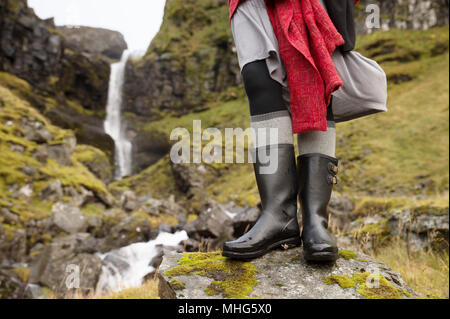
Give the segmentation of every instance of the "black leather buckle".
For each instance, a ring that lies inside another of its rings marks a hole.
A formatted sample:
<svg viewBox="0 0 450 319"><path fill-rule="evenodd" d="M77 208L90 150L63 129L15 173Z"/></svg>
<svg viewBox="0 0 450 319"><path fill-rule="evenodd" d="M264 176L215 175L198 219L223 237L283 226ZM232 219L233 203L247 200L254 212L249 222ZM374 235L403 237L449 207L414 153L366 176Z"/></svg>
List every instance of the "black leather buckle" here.
<svg viewBox="0 0 450 319"><path fill-rule="evenodd" d="M328 169L331 174L336 175L338 174L339 170L338 166L337 166L330 162L329 164L328 162Z"/></svg>
<svg viewBox="0 0 450 319"><path fill-rule="evenodd" d="M328 180L329 184L334 185L338 184L338 180L337 176L332 175L328 175Z"/></svg>

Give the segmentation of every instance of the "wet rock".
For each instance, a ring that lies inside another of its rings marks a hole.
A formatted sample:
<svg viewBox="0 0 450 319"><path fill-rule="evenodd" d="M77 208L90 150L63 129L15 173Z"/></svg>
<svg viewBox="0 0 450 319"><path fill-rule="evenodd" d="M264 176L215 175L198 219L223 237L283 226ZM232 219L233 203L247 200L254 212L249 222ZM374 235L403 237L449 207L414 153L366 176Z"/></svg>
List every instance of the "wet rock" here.
<svg viewBox="0 0 450 319"><path fill-rule="evenodd" d="M203 298L216 298L223 299L225 294L230 294L233 298L233 291L227 290L226 280L231 277L240 278L241 273L235 273L219 269L233 269L228 262L235 263L235 267L241 271L247 271L250 278L242 279L241 285L248 285L249 290L244 289L242 293L247 297L261 299L334 299L395 298L413 298L418 296L406 284L400 275L384 264L366 255L358 253L352 254L342 254L335 264L314 264L308 263L304 260L301 248L287 250L276 250L260 258L245 263L223 259L218 259L212 255L203 254L203 258L211 258L210 266L214 271L208 272L207 267L203 269L205 273L200 275L195 273L191 274L177 273L169 278L170 270L175 268L182 254L166 251L160 269L161 273L168 282L173 279L183 282L186 288L175 291L178 298L188 299ZM216 263L217 267L211 266Z"/></svg>
<svg viewBox="0 0 450 319"><path fill-rule="evenodd" d="M81 232L85 230L88 224L87 219L83 214L79 208L71 203L58 202L53 205L52 210L53 214L52 218L53 224L62 230L70 234Z"/></svg>
<svg viewBox="0 0 450 319"><path fill-rule="evenodd" d="M85 253L77 254L77 248L85 241L92 237L88 234L79 233L62 238L55 239L52 243L48 245L40 255L33 262L30 268L30 282L43 285L50 288L62 297L76 290L84 293L91 292L95 289L102 267L102 261L98 256Z"/></svg>

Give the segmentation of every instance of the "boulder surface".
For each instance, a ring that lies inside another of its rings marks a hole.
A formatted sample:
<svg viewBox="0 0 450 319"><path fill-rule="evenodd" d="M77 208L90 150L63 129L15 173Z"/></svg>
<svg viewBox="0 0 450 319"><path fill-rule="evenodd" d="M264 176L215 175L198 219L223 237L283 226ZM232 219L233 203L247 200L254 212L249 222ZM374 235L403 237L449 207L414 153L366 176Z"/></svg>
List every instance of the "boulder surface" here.
<svg viewBox="0 0 450 319"><path fill-rule="evenodd" d="M384 264L366 255L347 250L340 250L340 257L335 264L314 264L308 263L304 260L301 247L296 249L274 251L258 259L248 262L233 261L221 256L220 252L212 253L187 253L183 254L167 250L160 268L160 272L176 292L177 298L187 299L210 298L220 299L225 298L298 299L395 299L414 298L419 296L409 288L399 274Z"/></svg>

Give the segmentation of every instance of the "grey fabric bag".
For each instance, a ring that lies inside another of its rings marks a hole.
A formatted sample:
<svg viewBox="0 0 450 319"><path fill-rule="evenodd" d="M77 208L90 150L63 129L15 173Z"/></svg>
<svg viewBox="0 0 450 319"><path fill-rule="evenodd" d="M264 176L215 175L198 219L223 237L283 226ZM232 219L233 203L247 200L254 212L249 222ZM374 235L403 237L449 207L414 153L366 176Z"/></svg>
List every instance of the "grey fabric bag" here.
<svg viewBox="0 0 450 319"><path fill-rule="evenodd" d="M387 112L387 81L386 74L377 62L363 56L355 51L343 53L337 49L332 56L333 61L338 72L345 85L337 91L333 93L333 111L335 119L337 123L351 120L376 113Z"/></svg>

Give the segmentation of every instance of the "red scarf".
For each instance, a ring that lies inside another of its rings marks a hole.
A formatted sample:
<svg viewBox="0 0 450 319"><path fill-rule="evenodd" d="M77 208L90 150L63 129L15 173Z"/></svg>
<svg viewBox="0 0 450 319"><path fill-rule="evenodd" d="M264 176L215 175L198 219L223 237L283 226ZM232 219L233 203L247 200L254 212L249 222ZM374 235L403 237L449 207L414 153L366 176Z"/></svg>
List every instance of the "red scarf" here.
<svg viewBox="0 0 450 319"><path fill-rule="evenodd" d="M290 93L293 127L294 133L313 131L327 131L326 115L332 92L340 88L343 84L334 66L331 55L337 47L344 44L344 40L335 27L325 10L317 0L266 0L266 7L279 45L281 57L285 66ZM229 0L230 13L229 18L231 20L238 4L246 0ZM355 4L360 1L355 0Z"/></svg>

